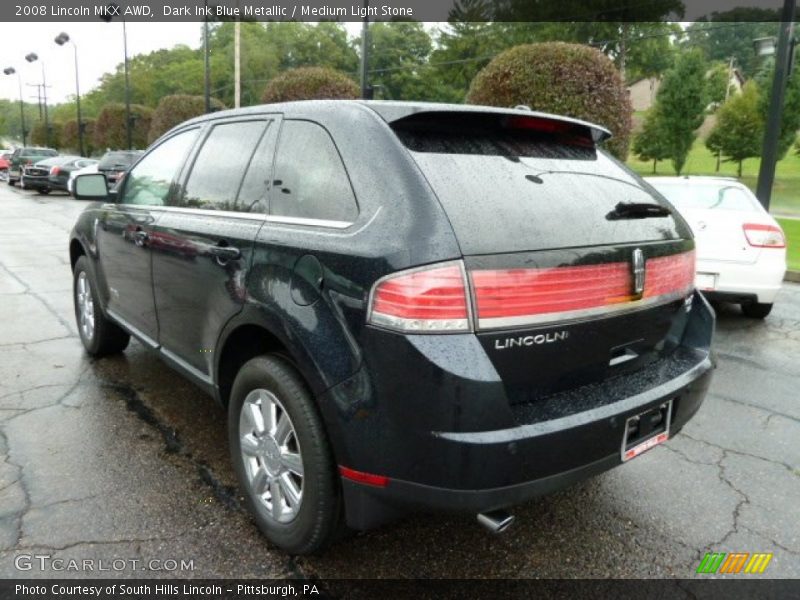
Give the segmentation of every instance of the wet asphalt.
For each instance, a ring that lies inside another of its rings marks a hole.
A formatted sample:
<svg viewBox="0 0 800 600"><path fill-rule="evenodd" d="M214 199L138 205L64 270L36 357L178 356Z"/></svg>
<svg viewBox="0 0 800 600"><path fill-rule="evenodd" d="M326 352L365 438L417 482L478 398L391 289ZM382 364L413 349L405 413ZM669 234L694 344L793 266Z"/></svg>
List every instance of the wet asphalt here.
<svg viewBox="0 0 800 600"><path fill-rule="evenodd" d="M84 204L62 195L41 196L0 184L0 577L122 576L257 577L447 577L456 578L650 577L691 578L704 552L773 552L767 573L774 577L800 577L800 288L786 283L772 315L763 322L744 319L736 306L720 307L715 347L719 363L710 394L699 413L675 439L608 473L516 509L516 523L502 536L491 536L477 525L473 516L422 515L340 542L323 556L292 558L271 547L242 509L228 455L224 410L134 341L122 356L93 361L83 353L74 322L67 243L69 230ZM94 572L45 569L18 570L28 555L94 561ZM179 561L192 561L192 570L169 570ZM141 570L151 560L160 561L163 570Z"/></svg>

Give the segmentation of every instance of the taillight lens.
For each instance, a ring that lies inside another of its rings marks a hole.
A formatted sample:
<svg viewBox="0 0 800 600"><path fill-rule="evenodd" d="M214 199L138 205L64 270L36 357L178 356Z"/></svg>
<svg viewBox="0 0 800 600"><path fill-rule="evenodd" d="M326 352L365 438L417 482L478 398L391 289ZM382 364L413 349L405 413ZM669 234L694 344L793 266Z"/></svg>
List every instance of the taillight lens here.
<svg viewBox="0 0 800 600"><path fill-rule="evenodd" d="M50 173L51 176L57 176L60 172L61 171L60 167L56 166L55 166L51 168Z"/></svg>
<svg viewBox="0 0 800 600"><path fill-rule="evenodd" d="M470 273L475 299L478 328L504 327L558 321L604 314L648 304L664 302L686 296L693 288L695 265L694 251L679 254L648 259L645 264L645 279L642 294L636 294L633 288L633 270L630 262L619 262L596 265L526 269L490 270L477 270Z"/></svg>
<svg viewBox="0 0 800 600"><path fill-rule="evenodd" d="M369 322L380 326L407 332L443 332L470 331L470 324L466 283L463 266L461 262L453 262L397 273L378 281L373 290L370 303Z"/></svg>
<svg viewBox="0 0 800 600"><path fill-rule="evenodd" d="M786 245L784 234L780 227L774 225L750 223L745 223L743 226L745 236L749 244L754 247L773 248L784 248Z"/></svg>

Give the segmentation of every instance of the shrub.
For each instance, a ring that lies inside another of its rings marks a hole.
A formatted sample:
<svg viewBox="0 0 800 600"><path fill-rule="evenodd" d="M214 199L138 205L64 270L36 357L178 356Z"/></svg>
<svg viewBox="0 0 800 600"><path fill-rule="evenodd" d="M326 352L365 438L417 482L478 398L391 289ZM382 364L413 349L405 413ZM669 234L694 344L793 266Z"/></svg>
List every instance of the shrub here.
<svg viewBox="0 0 800 600"><path fill-rule="evenodd" d="M109 149L127 149L127 139L125 121L125 105L121 103L112 103L104 106L97 117L94 129L93 140L94 146L102 150ZM151 123L152 109L141 105L133 104L131 108L132 132L132 148L145 148L147 144L147 138Z"/></svg>
<svg viewBox="0 0 800 600"><path fill-rule="evenodd" d="M300 100L317 99L357 99L360 95L359 87L345 74L333 69L324 67L302 67L283 72L269 82L262 96L262 101L266 103Z"/></svg>
<svg viewBox="0 0 800 600"><path fill-rule="evenodd" d="M78 124L75 118L64 123L61 138L61 145L63 149L77 153L80 148L78 133ZM84 134L83 138L84 146L84 152L86 156L91 156L95 148L93 142L93 133L95 120L83 118L84 128Z"/></svg>
<svg viewBox="0 0 800 600"><path fill-rule="evenodd" d="M45 146L57 149L62 147L61 138L63 127L62 123L54 122L49 122L50 131L49 140L45 133L45 124L42 119L32 126L30 135L31 143L37 146Z"/></svg>
<svg viewBox="0 0 800 600"><path fill-rule="evenodd" d="M581 45L555 42L516 46L498 55L473 79L467 97L467 103L507 107L526 105L535 110L583 119L607 127L614 136L607 144L610 151L623 161L627 155L630 137L632 110L628 93L618 71L611 61L597 49Z"/></svg>
<svg viewBox="0 0 800 600"><path fill-rule="evenodd" d="M153 114L147 141L151 144L162 135L180 123L205 113L205 100L203 96L195 95L170 95L162 98ZM225 108L224 104L216 98L211 98L211 105L212 111L217 111Z"/></svg>

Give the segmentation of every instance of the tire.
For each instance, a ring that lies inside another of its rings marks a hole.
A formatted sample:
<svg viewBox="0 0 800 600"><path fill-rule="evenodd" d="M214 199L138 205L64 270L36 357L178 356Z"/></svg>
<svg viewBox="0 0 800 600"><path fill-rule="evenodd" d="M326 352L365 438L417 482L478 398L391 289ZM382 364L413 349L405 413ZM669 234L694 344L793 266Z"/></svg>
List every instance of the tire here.
<svg viewBox="0 0 800 600"><path fill-rule="evenodd" d="M773 307L773 303L763 303L754 302L742 304L741 306L743 314L749 318L758 319L764 319L769 315Z"/></svg>
<svg viewBox="0 0 800 600"><path fill-rule="evenodd" d="M89 267L88 259L82 255L76 262L73 275L73 297L76 319L79 335L87 353L95 357L100 357L120 353L129 345L130 335L106 317L101 309L95 280ZM91 328L86 324L87 320L83 320L83 307L88 303L90 308L91 320Z"/></svg>
<svg viewBox="0 0 800 600"><path fill-rule="evenodd" d="M39 188L41 189L37 189L37 193L41 195L47 195L49 194L51 190L48 188Z"/></svg>
<svg viewBox="0 0 800 600"><path fill-rule="evenodd" d="M15 185L15 180L9 178L7 181L7 184L12 187Z"/></svg>
<svg viewBox="0 0 800 600"><path fill-rule="evenodd" d="M343 518L341 494L336 467L324 429L313 399L300 375L288 361L278 355L263 355L246 362L238 372L233 385L228 410L228 430L231 455L246 503L259 528L272 543L292 554L311 554L322 550L330 544L342 528ZM263 418L265 406L274 407L271 427ZM253 442L248 452L244 453L245 438ZM291 502L299 491L300 502ZM280 509L274 511L276 495ZM300 476L296 470L298 464L302 466ZM291 431L287 434L286 417Z"/></svg>

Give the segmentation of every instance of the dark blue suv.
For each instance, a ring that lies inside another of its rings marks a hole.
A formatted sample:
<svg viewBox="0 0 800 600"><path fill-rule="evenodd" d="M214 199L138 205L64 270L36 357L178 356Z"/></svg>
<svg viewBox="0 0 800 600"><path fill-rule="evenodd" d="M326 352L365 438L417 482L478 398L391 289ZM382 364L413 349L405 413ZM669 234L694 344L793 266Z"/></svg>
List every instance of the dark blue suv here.
<svg viewBox="0 0 800 600"><path fill-rule="evenodd" d="M76 315L85 349L96 357L125 350L131 334L228 408L231 455L249 507L267 538L291 553L321 550L345 526L364 530L416 509L469 511L494 532L511 523L507 508L624 462L675 435L699 408L709 383L714 316L704 298L694 291L694 243L688 226L654 189L601 149L609 132L589 123L523 110L397 102L318 101L268 105L216 113L185 122L162 137L135 163L115 190L109 191L103 175L81 175L75 182L76 197L97 200L77 219L70 245Z"/></svg>

